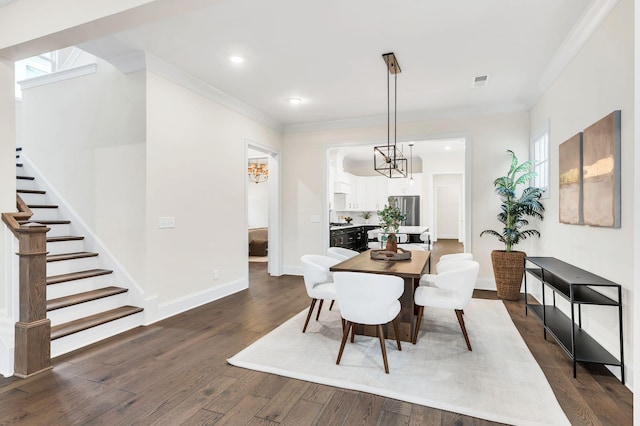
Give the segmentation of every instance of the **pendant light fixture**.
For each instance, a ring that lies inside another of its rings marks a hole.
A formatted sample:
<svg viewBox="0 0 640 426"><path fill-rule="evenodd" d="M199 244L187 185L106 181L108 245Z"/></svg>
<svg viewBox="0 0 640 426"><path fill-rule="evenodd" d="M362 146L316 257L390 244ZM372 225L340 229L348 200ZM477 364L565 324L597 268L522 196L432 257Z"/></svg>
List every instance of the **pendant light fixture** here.
<svg viewBox="0 0 640 426"><path fill-rule="evenodd" d="M410 144L409 142L410 152L409 166L410 174L409 184L411 187L414 183L413 172L413 147L414 143L412 141Z"/></svg>
<svg viewBox="0 0 640 426"><path fill-rule="evenodd" d="M248 176L251 181L257 184L267 181L269 172L266 163L260 163L257 159L256 161L250 162L248 166Z"/></svg>
<svg viewBox="0 0 640 426"><path fill-rule="evenodd" d="M407 174L407 160L403 153L397 146L396 142L397 136L397 76L401 71L400 67L393 52L381 55L387 66L387 109L388 113L387 122L387 146L374 146L374 169L381 174L389 178L406 178ZM390 96L390 78L393 73L394 79L394 108L393 145L391 142L391 119Z"/></svg>

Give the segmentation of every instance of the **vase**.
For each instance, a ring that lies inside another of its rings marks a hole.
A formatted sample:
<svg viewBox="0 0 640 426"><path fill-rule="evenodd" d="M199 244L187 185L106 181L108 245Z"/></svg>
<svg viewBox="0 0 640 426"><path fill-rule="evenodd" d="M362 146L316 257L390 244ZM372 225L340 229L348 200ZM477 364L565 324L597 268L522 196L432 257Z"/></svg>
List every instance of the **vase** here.
<svg viewBox="0 0 640 426"><path fill-rule="evenodd" d="M394 233L390 233L387 238L385 250L387 251L391 251L395 253L397 253L397 239L395 234Z"/></svg>
<svg viewBox="0 0 640 426"><path fill-rule="evenodd" d="M498 250L494 250L491 254L492 263L495 277L497 293L498 298L508 300L519 300L521 287L524 273L524 266L526 253L519 251L513 251L509 252Z"/></svg>

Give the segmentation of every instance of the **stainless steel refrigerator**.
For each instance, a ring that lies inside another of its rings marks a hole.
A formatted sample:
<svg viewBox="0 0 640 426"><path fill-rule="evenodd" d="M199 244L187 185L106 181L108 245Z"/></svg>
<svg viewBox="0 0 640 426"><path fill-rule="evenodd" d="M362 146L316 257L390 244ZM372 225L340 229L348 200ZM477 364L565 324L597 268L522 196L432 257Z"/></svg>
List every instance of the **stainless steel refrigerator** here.
<svg viewBox="0 0 640 426"><path fill-rule="evenodd" d="M396 199L396 205L400 208L402 212L406 214L406 220L402 222L402 226L420 226L420 196L391 196L390 198Z"/></svg>

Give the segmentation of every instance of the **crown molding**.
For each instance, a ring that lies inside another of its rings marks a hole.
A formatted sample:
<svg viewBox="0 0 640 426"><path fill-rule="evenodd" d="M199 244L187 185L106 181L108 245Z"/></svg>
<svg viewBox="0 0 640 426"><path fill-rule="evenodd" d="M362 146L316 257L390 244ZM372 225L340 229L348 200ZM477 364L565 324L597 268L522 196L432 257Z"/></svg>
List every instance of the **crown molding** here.
<svg viewBox="0 0 640 426"><path fill-rule="evenodd" d="M90 74L96 73L97 69L97 65L94 63L78 67L32 78L23 80L17 83L20 84L21 90L26 90L31 88L66 80Z"/></svg>
<svg viewBox="0 0 640 426"><path fill-rule="evenodd" d="M146 56L146 62L147 70L163 77L185 88L203 96L251 119L281 133L282 133L284 128L283 124L255 108L214 87L191 75L177 67L147 53Z"/></svg>
<svg viewBox="0 0 640 426"><path fill-rule="evenodd" d="M404 123L439 120L475 117L525 111L529 111L529 106L524 103L515 103L511 104L499 104L486 106L468 107L460 107L445 109L404 112L398 112L397 122ZM285 134L312 132L343 129L369 127L379 125L386 125L388 119L387 115L378 115L376 116L360 117L356 118L321 122L316 122L287 125L284 129Z"/></svg>
<svg viewBox="0 0 640 426"><path fill-rule="evenodd" d="M538 86L532 95L532 104L552 85L566 67L573 59L621 0L593 0L589 5L583 14L559 48L541 75L538 82Z"/></svg>

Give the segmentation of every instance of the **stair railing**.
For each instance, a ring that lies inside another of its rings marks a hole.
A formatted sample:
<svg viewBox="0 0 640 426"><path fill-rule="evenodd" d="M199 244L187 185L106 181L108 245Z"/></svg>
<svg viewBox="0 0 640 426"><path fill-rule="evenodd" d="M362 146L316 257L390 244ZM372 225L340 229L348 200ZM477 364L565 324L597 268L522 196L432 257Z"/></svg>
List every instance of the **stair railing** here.
<svg viewBox="0 0 640 426"><path fill-rule="evenodd" d="M15 325L15 340L14 375L21 377L28 377L51 368L50 345L51 328L50 320L46 318L46 233L51 229L39 223L19 223L32 218L32 212L23 200L17 195L17 212L7 213L2 213L2 220L18 240L19 272L19 318Z"/></svg>

